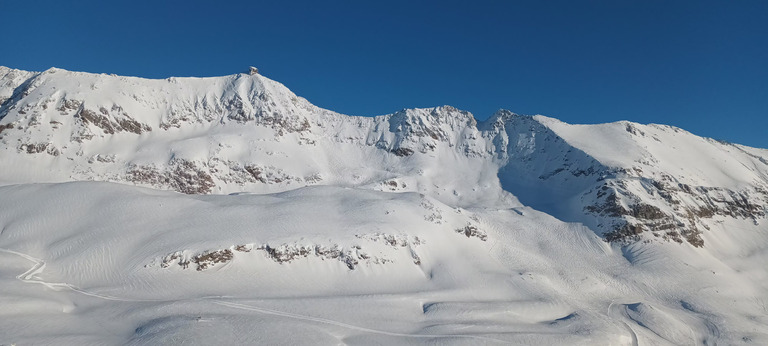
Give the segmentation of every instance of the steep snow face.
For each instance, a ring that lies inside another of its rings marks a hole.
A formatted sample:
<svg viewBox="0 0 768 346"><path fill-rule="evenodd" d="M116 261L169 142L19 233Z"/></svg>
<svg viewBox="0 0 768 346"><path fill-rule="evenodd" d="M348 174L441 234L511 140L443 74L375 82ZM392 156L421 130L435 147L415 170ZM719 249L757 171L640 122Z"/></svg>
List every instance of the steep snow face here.
<svg viewBox="0 0 768 346"><path fill-rule="evenodd" d="M519 197L522 202L548 212L562 219L582 222L601 232L608 240L632 240L651 235L658 238L689 242L695 246L703 246L702 231L730 217L749 220L757 226L765 217L768 200L768 162L764 156L764 151L699 137L677 128L660 125L643 125L627 122L596 125L572 125L544 116L523 117L501 112L491 123L494 142L506 148L497 159L501 165L500 177L504 187Z"/></svg>
<svg viewBox="0 0 768 346"><path fill-rule="evenodd" d="M483 124L484 134L497 150L493 159L499 167L499 178L504 189L512 192L526 204L567 219L574 215L567 215L573 208L572 197L596 184L594 176L601 177L610 173L610 169L582 151L570 145L553 131L530 116L524 116L501 110Z"/></svg>
<svg viewBox="0 0 768 346"><path fill-rule="evenodd" d="M195 194L248 192L267 193L286 191L309 185L333 185L396 192L420 192L447 204L463 207L488 206L507 208L526 204L565 220L583 222L608 240L627 240L656 237L702 245L701 232L724 217L747 218L757 225L764 217L768 194L768 162L765 151L701 138L673 127L622 122L599 125L570 125L544 116L522 116L503 110L479 125L470 113L447 106L424 109L408 109L376 117L349 116L318 108L277 82L255 73L208 78L172 78L157 80L73 72L57 69L34 73L3 68L0 72L0 95L10 95L0 108L0 152L8 164L0 176L3 183L97 180L116 181Z"/></svg>
<svg viewBox="0 0 768 346"><path fill-rule="evenodd" d="M1 105L14 96L14 91L36 74L35 72L31 72L13 69L2 66L0 66L0 105ZM18 97L24 97L21 95L16 95Z"/></svg>

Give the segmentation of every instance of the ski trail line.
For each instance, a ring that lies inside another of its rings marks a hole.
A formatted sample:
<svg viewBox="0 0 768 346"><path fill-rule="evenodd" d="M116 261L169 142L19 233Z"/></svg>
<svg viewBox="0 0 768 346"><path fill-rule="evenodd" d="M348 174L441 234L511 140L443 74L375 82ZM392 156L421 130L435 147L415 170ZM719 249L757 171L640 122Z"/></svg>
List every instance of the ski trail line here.
<svg viewBox="0 0 768 346"><path fill-rule="evenodd" d="M391 332L361 327L329 319L297 314L220 300L222 297L203 297L188 300L205 301L209 301L213 303L231 308L256 312L266 314L331 325L354 330L376 334L393 336L419 338L462 338L489 341L508 344L509 341L476 335L456 334L444 334L440 335L422 334L410 334ZM21 281L27 283L41 284L55 291L66 289L88 296L104 300L130 302L150 302L179 301L177 300L159 300L137 299L122 298L95 293L83 290L71 284L63 283L53 283L33 278L44 270L46 263L41 259L22 253L11 250L0 248L0 252L12 254L23 258L35 264L30 269L15 277Z"/></svg>
<svg viewBox="0 0 768 346"><path fill-rule="evenodd" d="M315 322L332 325L354 330L377 334L402 337L425 338L465 338L482 340L508 344L509 341L476 335L456 334L443 334L439 335L425 334L410 334L391 332L361 327L333 320L291 313L236 303L217 300L213 300L214 303L232 308L258 312L260 313L285 317Z"/></svg>
<svg viewBox="0 0 768 346"><path fill-rule="evenodd" d="M8 253L19 256L35 264L32 268L15 277L23 282L28 283L40 284L49 288L55 291L59 291L62 289L67 289L84 295L106 300L132 302L144 302L161 301L159 300L147 300L122 298L100 294L83 290L71 284L65 283L53 283L33 278L43 271L46 265L45 261L41 259L22 253L11 250L0 248L0 252Z"/></svg>
<svg viewBox="0 0 768 346"><path fill-rule="evenodd" d="M625 314L612 308L616 300L612 300L608 307L607 316L614 319L624 325L630 334L631 340L631 344L634 346L638 346L638 339L636 334L629 324L627 324L621 317Z"/></svg>

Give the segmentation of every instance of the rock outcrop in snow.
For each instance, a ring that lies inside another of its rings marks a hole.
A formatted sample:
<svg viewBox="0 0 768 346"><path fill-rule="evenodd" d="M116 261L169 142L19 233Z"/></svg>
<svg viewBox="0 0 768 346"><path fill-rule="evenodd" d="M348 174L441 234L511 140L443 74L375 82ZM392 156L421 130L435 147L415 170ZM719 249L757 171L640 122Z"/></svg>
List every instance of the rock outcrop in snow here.
<svg viewBox="0 0 768 346"><path fill-rule="evenodd" d="M425 109L408 109L376 117L349 116L318 108L276 82L255 73L209 78L172 78L157 80L73 72L53 68L41 73L0 68L0 152L7 167L0 176L3 182L94 180L123 182L194 194L285 191L308 185L323 184L424 193L450 206L517 206L519 201L567 221L583 222L610 242L657 238L703 246L702 233L724 218L748 219L757 224L765 218L768 201L768 151L702 138L673 127L622 122L598 125L571 125L543 116L522 116L503 110L479 124L470 113L447 106ZM29 170L39 172L29 178Z"/></svg>

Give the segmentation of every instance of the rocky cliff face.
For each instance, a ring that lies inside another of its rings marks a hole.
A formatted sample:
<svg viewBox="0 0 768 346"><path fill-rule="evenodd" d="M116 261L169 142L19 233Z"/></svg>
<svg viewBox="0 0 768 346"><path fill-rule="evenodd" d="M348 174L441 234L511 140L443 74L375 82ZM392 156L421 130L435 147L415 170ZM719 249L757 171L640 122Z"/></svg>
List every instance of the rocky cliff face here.
<svg viewBox="0 0 768 346"><path fill-rule="evenodd" d="M242 74L211 78L172 78L157 80L83 73L53 69L40 73L1 68L0 73L0 154L9 168L0 177L6 183L23 182L32 170L37 181L102 180L130 183L193 194L283 191L306 185L325 184L361 187L389 191L417 191L454 206L491 205L510 207L518 205L513 195L523 203L565 220L585 223L609 241L632 241L642 239L663 239L703 246L702 233L724 218L745 219L757 224L765 219L768 202L768 151L704 139L673 127L622 122L599 125L569 125L550 118L523 116L502 110L480 125L470 113L448 106L425 109L408 109L376 117L349 116L318 108L281 85L258 74Z"/></svg>

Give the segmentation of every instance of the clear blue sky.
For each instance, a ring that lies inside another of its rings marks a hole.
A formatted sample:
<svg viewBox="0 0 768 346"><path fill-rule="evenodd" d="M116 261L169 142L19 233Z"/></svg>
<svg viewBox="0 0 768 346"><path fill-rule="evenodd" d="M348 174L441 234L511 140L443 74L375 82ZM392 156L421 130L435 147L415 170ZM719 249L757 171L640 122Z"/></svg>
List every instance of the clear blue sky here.
<svg viewBox="0 0 768 346"><path fill-rule="evenodd" d="M251 65L319 106L352 115L379 115L405 108L450 105L471 111L481 121L501 107L523 114L544 114L572 123L594 123L624 120L675 125L701 135L768 149L768 1L436 1L432 2L404 1L305 1L227 1L127 1L117 5L111 1L66 1L0 0L0 30L4 38L0 48L0 65L29 70L43 70L53 66L73 70L159 78L171 76L212 76L239 73Z"/></svg>

